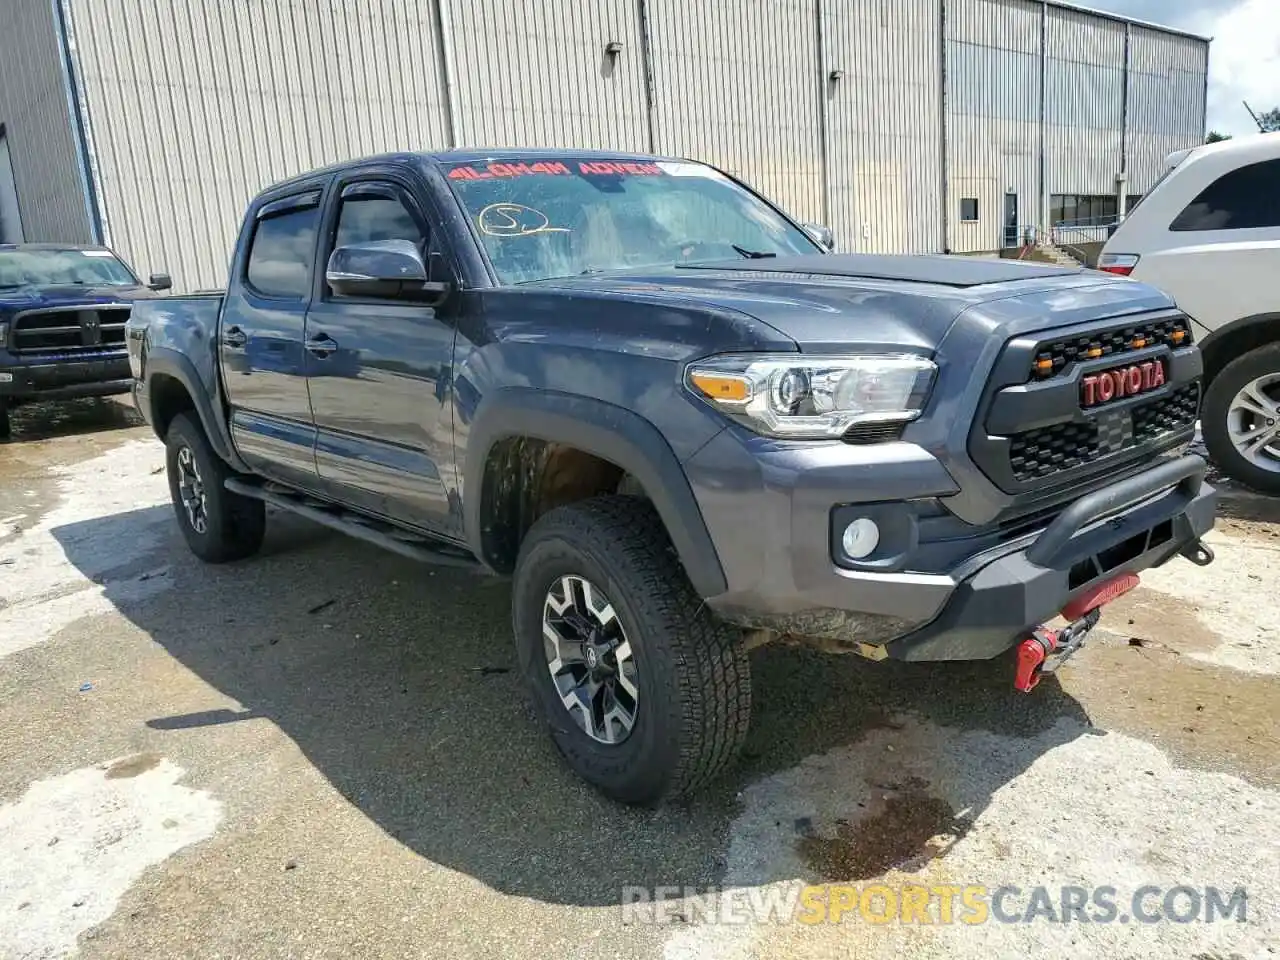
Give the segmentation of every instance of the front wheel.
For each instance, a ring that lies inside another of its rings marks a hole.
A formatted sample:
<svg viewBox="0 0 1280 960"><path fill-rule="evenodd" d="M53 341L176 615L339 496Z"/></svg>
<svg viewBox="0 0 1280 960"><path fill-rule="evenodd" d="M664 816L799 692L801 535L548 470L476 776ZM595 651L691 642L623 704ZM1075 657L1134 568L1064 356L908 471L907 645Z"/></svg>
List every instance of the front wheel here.
<svg viewBox="0 0 1280 960"><path fill-rule="evenodd" d="M615 800L646 805L691 792L708 782L733 759L746 733L750 711L749 666L739 631L715 619L695 594L651 504L636 497L606 496L551 510L536 522L523 542L514 577L513 622L522 673L556 746L579 776Z"/></svg>
<svg viewBox="0 0 1280 960"><path fill-rule="evenodd" d="M263 540L265 531L265 506L262 501L243 496L226 489L224 480L234 475L231 469L212 449L199 422L190 414L180 414L173 419L166 436L166 464L171 497L180 528L189 547L200 559L210 563L222 563L245 558L257 552Z"/></svg>
<svg viewBox="0 0 1280 960"><path fill-rule="evenodd" d="M1204 441L1215 463L1230 477L1268 494L1280 494L1280 344L1269 344L1246 353L1223 368L1212 381L1206 393L1201 419Z"/></svg>

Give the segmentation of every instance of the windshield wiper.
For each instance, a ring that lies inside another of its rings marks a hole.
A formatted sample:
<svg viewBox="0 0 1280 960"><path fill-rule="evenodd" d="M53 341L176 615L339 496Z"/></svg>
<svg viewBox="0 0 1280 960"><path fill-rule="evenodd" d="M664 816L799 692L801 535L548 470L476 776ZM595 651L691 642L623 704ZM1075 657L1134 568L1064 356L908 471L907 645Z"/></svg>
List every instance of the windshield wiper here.
<svg viewBox="0 0 1280 960"><path fill-rule="evenodd" d="M777 258L776 252L766 252L754 251L735 244L729 244L741 257L748 259L754 259Z"/></svg>

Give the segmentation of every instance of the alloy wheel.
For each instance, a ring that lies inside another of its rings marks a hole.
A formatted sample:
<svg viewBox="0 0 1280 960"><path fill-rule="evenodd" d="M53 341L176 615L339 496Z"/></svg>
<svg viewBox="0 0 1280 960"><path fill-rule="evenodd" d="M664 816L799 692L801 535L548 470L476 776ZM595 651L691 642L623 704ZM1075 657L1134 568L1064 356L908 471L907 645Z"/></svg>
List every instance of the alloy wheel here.
<svg viewBox="0 0 1280 960"><path fill-rule="evenodd" d="M1236 451L1246 460L1258 468L1272 472L1280 472L1280 402L1273 395L1280 391L1280 373L1273 373L1255 379L1243 387L1232 400L1227 413L1227 434Z"/></svg>
<svg viewBox="0 0 1280 960"><path fill-rule="evenodd" d="M556 580L546 592L543 613L543 643L549 672L563 706L587 735L598 742L611 745L621 743L631 734L636 718L639 699L638 675L629 640L607 595L583 576L566 575Z"/></svg>
<svg viewBox="0 0 1280 960"><path fill-rule="evenodd" d="M208 530L207 515L207 506L204 483L191 447L184 446L177 453L178 481L178 494L192 529L202 535Z"/></svg>

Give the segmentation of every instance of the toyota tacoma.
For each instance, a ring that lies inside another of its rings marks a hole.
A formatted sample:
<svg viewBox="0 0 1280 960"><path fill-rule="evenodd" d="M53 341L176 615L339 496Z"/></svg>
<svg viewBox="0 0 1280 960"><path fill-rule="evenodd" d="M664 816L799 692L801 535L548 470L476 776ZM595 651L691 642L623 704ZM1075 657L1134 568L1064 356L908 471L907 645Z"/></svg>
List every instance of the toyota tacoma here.
<svg viewBox="0 0 1280 960"><path fill-rule="evenodd" d="M909 661L1008 657L1016 687L1026 691L1081 643L1105 602L1133 586L1137 573L1179 556L1204 565L1213 557L1200 538L1213 525L1214 499L1201 458L1188 454L1200 399L1201 359L1187 317L1158 290L1101 273L966 257L836 255L823 228L799 224L733 177L699 162L632 155L516 150L387 155L330 167L270 187L249 205L223 294L142 301L127 324L137 406L166 444L168 478L178 524L193 553L210 563L241 560L260 548L268 503L420 559L510 576L517 660L539 714L571 768L610 797L643 804L696 789L729 763L747 731L751 699L747 649L773 639Z"/></svg>

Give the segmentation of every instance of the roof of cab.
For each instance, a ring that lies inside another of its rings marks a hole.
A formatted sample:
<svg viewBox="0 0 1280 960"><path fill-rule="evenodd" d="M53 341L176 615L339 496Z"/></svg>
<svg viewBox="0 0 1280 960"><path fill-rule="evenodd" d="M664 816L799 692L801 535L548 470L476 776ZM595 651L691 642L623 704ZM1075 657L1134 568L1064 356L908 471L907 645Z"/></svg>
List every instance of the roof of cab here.
<svg viewBox="0 0 1280 960"><path fill-rule="evenodd" d="M469 147L439 151L401 152L387 153L355 158L305 172L270 185L260 193L265 194L358 166L382 164L387 165L420 163L425 162L438 164L467 163L495 160L516 160L533 161L571 158L591 160L619 160L629 162L649 162L657 160L680 160L675 157L622 151L567 148Z"/></svg>
<svg viewBox="0 0 1280 960"><path fill-rule="evenodd" d="M22 243L0 243L0 251L10 251L25 250L59 252L100 251L107 251L108 248L93 244L80 244L49 242L27 242Z"/></svg>

